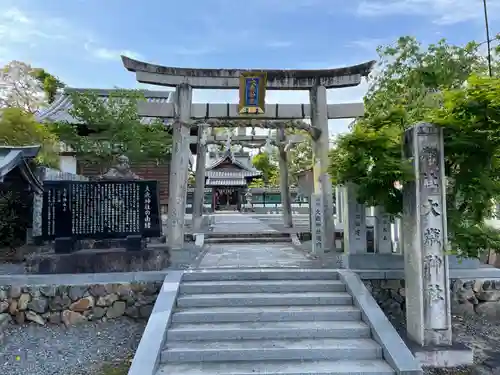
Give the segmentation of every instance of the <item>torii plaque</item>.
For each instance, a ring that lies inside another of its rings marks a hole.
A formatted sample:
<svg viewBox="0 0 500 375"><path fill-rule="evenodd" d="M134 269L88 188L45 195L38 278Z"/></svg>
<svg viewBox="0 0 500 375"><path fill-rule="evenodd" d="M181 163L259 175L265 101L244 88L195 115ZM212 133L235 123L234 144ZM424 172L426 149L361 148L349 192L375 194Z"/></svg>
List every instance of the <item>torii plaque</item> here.
<svg viewBox="0 0 500 375"><path fill-rule="evenodd" d="M262 72L243 72L240 77L240 86L239 91L240 95L239 110L239 114L265 114L265 99L267 79L266 73Z"/></svg>

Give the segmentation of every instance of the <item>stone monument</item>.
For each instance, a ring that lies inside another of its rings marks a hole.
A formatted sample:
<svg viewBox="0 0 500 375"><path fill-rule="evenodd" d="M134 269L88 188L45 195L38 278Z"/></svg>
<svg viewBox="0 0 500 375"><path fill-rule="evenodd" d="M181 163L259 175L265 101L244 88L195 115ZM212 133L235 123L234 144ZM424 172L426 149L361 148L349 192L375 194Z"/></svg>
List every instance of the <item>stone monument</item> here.
<svg viewBox="0 0 500 375"><path fill-rule="evenodd" d="M447 367L472 364L472 350L452 344L452 330L450 296L449 260L447 254L448 244L446 204L446 190L444 168L443 130L431 124L421 123L406 130L404 142L404 156L411 163L414 177L413 181L406 182L403 188L403 247L405 266L406 302L406 322L408 339L415 344L413 351L418 360L425 366Z"/></svg>

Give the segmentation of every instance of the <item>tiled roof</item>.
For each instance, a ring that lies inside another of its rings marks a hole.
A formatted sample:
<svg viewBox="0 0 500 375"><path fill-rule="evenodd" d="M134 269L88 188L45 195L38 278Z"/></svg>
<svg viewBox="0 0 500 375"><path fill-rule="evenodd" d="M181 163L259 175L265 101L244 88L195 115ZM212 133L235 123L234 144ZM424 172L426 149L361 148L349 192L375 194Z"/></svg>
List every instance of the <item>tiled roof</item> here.
<svg viewBox="0 0 500 375"><path fill-rule="evenodd" d="M79 122L68 113L72 106L71 98L69 94L71 92L95 92L101 97L103 101L107 101L109 94L116 90L88 89L67 89L67 91L59 96L51 105L50 107L42 109L35 113L35 117L38 122L61 122L63 121L75 124L75 123ZM171 92L163 91L155 91L143 90L146 101L157 103L168 103L171 97ZM152 122L155 118L143 117L142 122L146 124Z"/></svg>
<svg viewBox="0 0 500 375"><path fill-rule="evenodd" d="M206 173L215 169L226 160L230 161L230 162L244 171L250 173L245 177L253 177L260 176L262 173L253 167L248 157L244 156L243 157L239 156L235 156L231 150L226 150L222 156L215 160L207 160L206 168L207 172Z"/></svg>
<svg viewBox="0 0 500 375"><path fill-rule="evenodd" d="M38 178L33 173L27 163L27 160L36 157L41 146L36 145L34 146L13 147L5 146L0 146L0 183L3 182L5 176L15 168L19 167L23 178L33 187L36 192L40 193L44 190L42 184Z"/></svg>
<svg viewBox="0 0 500 375"><path fill-rule="evenodd" d="M262 174L260 172L256 171L248 171L244 170L240 169L242 170L233 170L229 171L219 170L212 170L206 171L206 177L211 178L237 178L254 177L259 176Z"/></svg>
<svg viewBox="0 0 500 375"><path fill-rule="evenodd" d="M206 183L207 186L243 186L247 185L245 179L241 178L231 178L221 179L213 178L209 178Z"/></svg>

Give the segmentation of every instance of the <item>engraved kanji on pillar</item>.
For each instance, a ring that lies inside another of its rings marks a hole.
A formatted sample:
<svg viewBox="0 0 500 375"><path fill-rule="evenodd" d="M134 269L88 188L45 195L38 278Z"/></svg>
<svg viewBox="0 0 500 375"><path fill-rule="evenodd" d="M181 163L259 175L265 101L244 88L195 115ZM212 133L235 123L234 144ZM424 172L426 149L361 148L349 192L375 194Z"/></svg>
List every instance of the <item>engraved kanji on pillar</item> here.
<svg viewBox="0 0 500 375"><path fill-rule="evenodd" d="M405 132L405 156L412 163L414 174L414 181L407 182L403 188L403 239L404 243L407 313L407 327L409 336L421 345L451 345L451 323L448 261L446 256L447 242L446 201L442 129L426 122L414 126Z"/></svg>

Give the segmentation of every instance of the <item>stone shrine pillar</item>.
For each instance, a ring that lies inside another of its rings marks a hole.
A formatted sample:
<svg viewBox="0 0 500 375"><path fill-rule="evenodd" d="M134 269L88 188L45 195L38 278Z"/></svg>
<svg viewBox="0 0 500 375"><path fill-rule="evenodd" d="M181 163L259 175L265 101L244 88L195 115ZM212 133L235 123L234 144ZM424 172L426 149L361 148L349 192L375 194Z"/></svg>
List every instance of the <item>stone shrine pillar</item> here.
<svg viewBox="0 0 500 375"><path fill-rule="evenodd" d="M367 254L366 208L365 205L357 203L357 186L352 183L347 183L344 188L345 195L344 214L343 222L344 228L344 251L347 255L356 254Z"/></svg>
<svg viewBox="0 0 500 375"><path fill-rule="evenodd" d="M413 165L414 181L405 183L403 187L403 232L406 290L406 309L407 331L409 338L421 346L436 345L452 345L448 256L444 255L448 246L447 229L443 144L442 129L427 123L420 123L406 130L404 142L404 155Z"/></svg>
<svg viewBox="0 0 500 375"><path fill-rule="evenodd" d="M386 212L384 207L380 206L374 207L375 224L374 233L375 245L375 249L377 253L388 254L392 254L392 246L391 223L391 219L390 215Z"/></svg>
<svg viewBox="0 0 500 375"><path fill-rule="evenodd" d="M285 133L285 129L286 128L282 127L277 130L278 140L279 169L280 177L280 190L282 202L282 208L283 222L285 228L291 228L293 224L291 202L290 188L289 183L288 167L287 158L287 152L285 149L284 143L286 139Z"/></svg>
<svg viewBox="0 0 500 375"><path fill-rule="evenodd" d="M198 132L197 153L197 157L195 177L195 187L193 199L193 229L198 232L202 226L204 207L205 185L206 158L207 154L207 148L206 141L204 138L204 127L199 125Z"/></svg>
<svg viewBox="0 0 500 375"><path fill-rule="evenodd" d="M344 222L343 221L342 215L343 217L343 187L339 185L335 187L335 194L336 200L335 204L336 212L336 218L338 223Z"/></svg>
<svg viewBox="0 0 500 375"><path fill-rule="evenodd" d="M402 254L403 252L403 247L401 243L401 219L400 217L396 217L391 227L393 242L393 249L394 249L396 253L398 253Z"/></svg>
<svg viewBox="0 0 500 375"><path fill-rule="evenodd" d="M169 245L174 249L178 249L182 248L184 244L185 220L185 209L186 205L189 159L190 154L189 143L190 129L188 125L191 116L192 88L188 85L182 84L176 87L174 98L175 111L178 116L178 122L174 122L173 127L173 146L170 170L168 206L167 233L167 240Z"/></svg>
<svg viewBox="0 0 500 375"><path fill-rule="evenodd" d="M328 171L329 159L328 155L329 151L329 141L326 87L317 85L310 88L311 122L313 127L321 130L321 134L319 138L313 141L314 163L313 169L314 177L314 194L322 194L323 214L323 230L326 235L324 246L326 250L334 250L335 224L333 210L333 192L331 180Z"/></svg>

